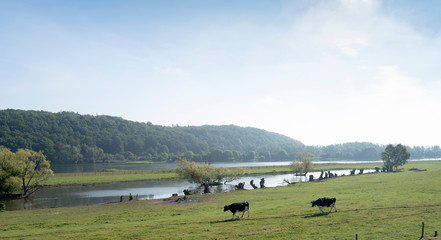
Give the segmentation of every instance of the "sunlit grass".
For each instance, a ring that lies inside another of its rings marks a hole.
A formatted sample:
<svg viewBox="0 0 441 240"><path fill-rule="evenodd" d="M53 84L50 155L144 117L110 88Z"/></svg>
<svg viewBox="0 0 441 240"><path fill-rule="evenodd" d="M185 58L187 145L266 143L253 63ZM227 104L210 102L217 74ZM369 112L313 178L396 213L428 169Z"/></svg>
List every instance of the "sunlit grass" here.
<svg viewBox="0 0 441 240"><path fill-rule="evenodd" d="M96 172L74 173L59 173L54 175L44 182L44 186L45 185L51 186L56 185L89 184L105 183L120 182L139 181L148 180L170 180L179 178L174 170L116 170L112 171Z"/></svg>
<svg viewBox="0 0 441 240"><path fill-rule="evenodd" d="M133 170L118 170L112 169L112 171L76 173L57 173L42 184L49 186L60 185L91 184L97 184L117 182L144 181L154 181L179 179L179 177L174 169ZM358 163L354 164L316 164L313 171L350 169L373 169L376 167L381 167L383 163ZM244 167L244 175L273 174L291 173L289 166L272 166L268 167ZM418 162L410 162L405 166L418 166Z"/></svg>
<svg viewBox="0 0 441 240"><path fill-rule="evenodd" d="M401 172L358 175L335 178L319 182L298 183L287 187L282 187L193 196L204 201L184 204L177 204L171 201L156 200L152 201L136 201L92 206L5 212L0 212L0 237L15 239L355 239L356 234L362 239L418 239L421 235L421 223L425 222L426 236L433 235L435 231L441 231L441 219L439 215L441 208L441 162L413 162L406 165ZM250 201L251 217L231 221L231 212L223 212L223 205L242 201ZM338 212L327 214L319 214L317 207L311 208L310 201L320 197L336 197ZM409 171L410 168L428 169L426 171Z"/></svg>

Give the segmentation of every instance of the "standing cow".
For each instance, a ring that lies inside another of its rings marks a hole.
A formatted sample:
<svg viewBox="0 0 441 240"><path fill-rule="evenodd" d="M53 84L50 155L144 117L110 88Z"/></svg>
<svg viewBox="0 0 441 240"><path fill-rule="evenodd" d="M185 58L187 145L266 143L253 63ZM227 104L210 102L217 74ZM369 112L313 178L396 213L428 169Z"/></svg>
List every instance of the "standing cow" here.
<svg viewBox="0 0 441 240"><path fill-rule="evenodd" d="M224 212L230 210L233 214L232 220L233 218L234 220L235 215L238 219L240 217L236 215L236 212L242 212L242 217L243 219L244 212L247 211L248 213L248 218L249 216L249 203L247 202L243 202L241 203L234 203L229 205L225 205L224 208Z"/></svg>
<svg viewBox="0 0 441 240"><path fill-rule="evenodd" d="M337 212L337 209L335 205L336 201L336 198L320 198L314 201L311 201L312 205L312 207L317 206L319 207L320 211L320 213L323 213L323 211L322 211L324 207L331 207L329 214L332 210L332 208L335 208L335 212Z"/></svg>

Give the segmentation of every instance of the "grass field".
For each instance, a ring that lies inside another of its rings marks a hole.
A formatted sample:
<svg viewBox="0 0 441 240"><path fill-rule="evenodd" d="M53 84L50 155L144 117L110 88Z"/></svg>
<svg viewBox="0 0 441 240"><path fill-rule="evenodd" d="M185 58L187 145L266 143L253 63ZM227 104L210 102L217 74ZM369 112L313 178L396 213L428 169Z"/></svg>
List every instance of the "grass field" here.
<svg viewBox="0 0 441 240"><path fill-rule="evenodd" d="M118 170L114 171L97 172L77 173L61 173L55 174L43 183L43 184L47 186L64 185L87 184L96 184L118 182L142 181L151 180L168 180L177 179L178 177L175 170Z"/></svg>
<svg viewBox="0 0 441 240"><path fill-rule="evenodd" d="M418 239L421 235L421 224L425 222L425 239L441 239L432 237L435 231L441 231L441 162L412 162L406 164L402 172L358 175L335 178L320 182L299 183L286 187L282 187L193 196L186 202L177 204L172 200L133 201L120 203L104 204L95 206L0 212L0 239L354 239L357 233L359 239ZM251 216L238 220L231 220L232 213L223 211L223 205L247 200L250 204ZM336 197L338 212L320 215L317 207L311 208L310 201L320 197ZM409 171L410 168L428 169L426 171Z"/></svg>
<svg viewBox="0 0 441 240"><path fill-rule="evenodd" d="M160 170L116 170L99 172L77 173L63 173L55 174L42 184L49 186L62 185L89 184L94 184L118 182L155 180L170 180L179 178L175 170ZM356 169L365 168L363 169L380 167L383 163L361 163L357 164L319 164L314 167L314 171L347 169L358 168ZM262 174L266 174L289 173L290 171L289 167L285 166L274 166L270 167L254 167L244 168L245 175Z"/></svg>

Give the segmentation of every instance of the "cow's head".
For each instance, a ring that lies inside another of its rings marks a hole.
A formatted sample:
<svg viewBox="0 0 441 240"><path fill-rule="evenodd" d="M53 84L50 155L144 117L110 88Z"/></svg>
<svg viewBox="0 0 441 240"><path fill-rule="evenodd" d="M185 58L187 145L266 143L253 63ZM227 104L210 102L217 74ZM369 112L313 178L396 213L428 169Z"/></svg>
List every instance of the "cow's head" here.
<svg viewBox="0 0 441 240"><path fill-rule="evenodd" d="M225 205L224 208L224 212L229 210L229 209L228 205Z"/></svg>
<svg viewBox="0 0 441 240"><path fill-rule="evenodd" d="M311 201L312 207L316 206L316 201Z"/></svg>

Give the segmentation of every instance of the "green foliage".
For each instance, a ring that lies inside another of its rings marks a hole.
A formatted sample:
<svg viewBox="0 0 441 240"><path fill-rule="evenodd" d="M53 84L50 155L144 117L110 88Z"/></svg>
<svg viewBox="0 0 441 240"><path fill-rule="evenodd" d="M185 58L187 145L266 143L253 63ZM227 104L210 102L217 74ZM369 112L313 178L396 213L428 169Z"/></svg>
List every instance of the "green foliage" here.
<svg viewBox="0 0 441 240"><path fill-rule="evenodd" d="M0 152L0 193L4 193L7 194L12 193L20 189L20 169L18 165L15 161L15 154L8 149L4 148Z"/></svg>
<svg viewBox="0 0 441 240"><path fill-rule="evenodd" d="M296 160L291 163L290 168L294 173L301 173L306 174L311 171L313 170L314 166L312 161L314 156L313 154L309 153L297 153L295 156Z"/></svg>
<svg viewBox="0 0 441 240"><path fill-rule="evenodd" d="M290 168L294 173L298 174L296 173L303 173L303 164L299 161L294 161L290 164Z"/></svg>
<svg viewBox="0 0 441 240"><path fill-rule="evenodd" d="M211 165L205 164L198 164L192 161L190 161L183 159L185 160L179 160L175 162L178 167L175 172L181 177L185 179L191 183L196 183L202 185L211 185L219 183L223 181L223 180L228 181L232 181L244 172L240 169L231 170L227 168L223 167L215 167Z"/></svg>
<svg viewBox="0 0 441 240"><path fill-rule="evenodd" d="M151 170L125 170L109 171L80 173L64 173L56 174L44 182L44 185L52 186L57 185L67 185L107 183L118 182L138 181L155 180L173 180L179 178L175 170L169 169L165 170L161 169L153 169ZM229 168L230 175L223 179L224 182L228 182L238 178L238 176L264 174L273 174L277 173L284 174L291 172L289 166L272 166L268 167L258 167L236 168ZM379 166L379 163L368 163L346 164L336 164L322 164L314 166L314 170L320 171L325 170L336 170L360 168L369 169L373 169Z"/></svg>
<svg viewBox="0 0 441 240"><path fill-rule="evenodd" d="M406 147L400 144L394 146L390 144L386 147L386 148L384 152L382 152L382 159L384 163L384 166L388 172L389 172L393 171L393 167L398 168L396 167L401 166L405 164L410 157L410 153L407 151Z"/></svg>
<svg viewBox="0 0 441 240"><path fill-rule="evenodd" d="M214 184L215 182L219 182L218 176L220 175L220 171L216 171L216 169L214 166L206 164L198 164L194 162L185 160L179 160L175 162L178 167L176 171L179 176L187 180L191 183L197 183L202 185L205 184Z"/></svg>
<svg viewBox="0 0 441 240"><path fill-rule="evenodd" d="M52 164L67 163L92 163L99 162L132 161L169 162L183 158L193 161L210 163L219 162L260 161L276 161L293 159L296 153L309 152L315 155L317 159L362 160L378 160L385 146L369 143L357 142L331 145L322 147L314 146L306 146L298 141L282 135L255 128L233 126L193 126L183 127L177 126L167 127L146 123L128 121L118 117L83 115L70 112L53 113L40 111L0 110L0 145L6 147L15 152L19 149L30 149L37 152L42 151ZM413 158L432 158L441 157L441 150L439 146L419 147L408 148Z"/></svg>
<svg viewBox="0 0 441 240"><path fill-rule="evenodd" d="M129 201L134 200L134 197L130 192L129 197Z"/></svg>
<svg viewBox="0 0 441 240"><path fill-rule="evenodd" d="M270 151L276 153L283 149L290 153L304 146L300 142L281 135L253 128L244 128L235 126L165 127L153 124L128 121L118 117L82 115L70 112L51 113L40 111L2 110L0 114L0 144L14 151L21 148L31 149L35 151L43 151L52 164L57 163L86 163L120 161L170 161L182 158L200 162L241 161L270 160L276 154L266 154Z"/></svg>
<svg viewBox="0 0 441 240"><path fill-rule="evenodd" d="M0 230L2 238L7 239L226 239L355 239L355 233L361 239L418 239L421 235L421 222L425 222L425 236L429 239L440 239L431 237L435 231L440 231L441 192L439 186L441 179L441 163L437 162L411 162L404 166L410 168L429 169L425 172L405 171L395 174L369 174L329 179L325 181L298 184L287 187L268 188L249 191L239 191L199 196L189 196L187 202L176 203L172 200L126 201L121 203L18 211L7 211L0 214ZM239 220L231 220L231 212L222 212L222 206L239 201L248 201L250 205L250 216ZM323 196L336 197L338 213L320 214L317 207L312 208L309 202Z"/></svg>
<svg viewBox="0 0 441 240"><path fill-rule="evenodd" d="M41 182L54 174L50 168L50 163L46 159L42 152L36 152L26 149L19 149L14 153L5 148L0 151L0 193L4 193L9 194L17 191L20 189L25 197L30 195L37 190L41 183Z"/></svg>
<svg viewBox="0 0 441 240"><path fill-rule="evenodd" d="M0 203L0 212L5 210L6 207L4 203Z"/></svg>

